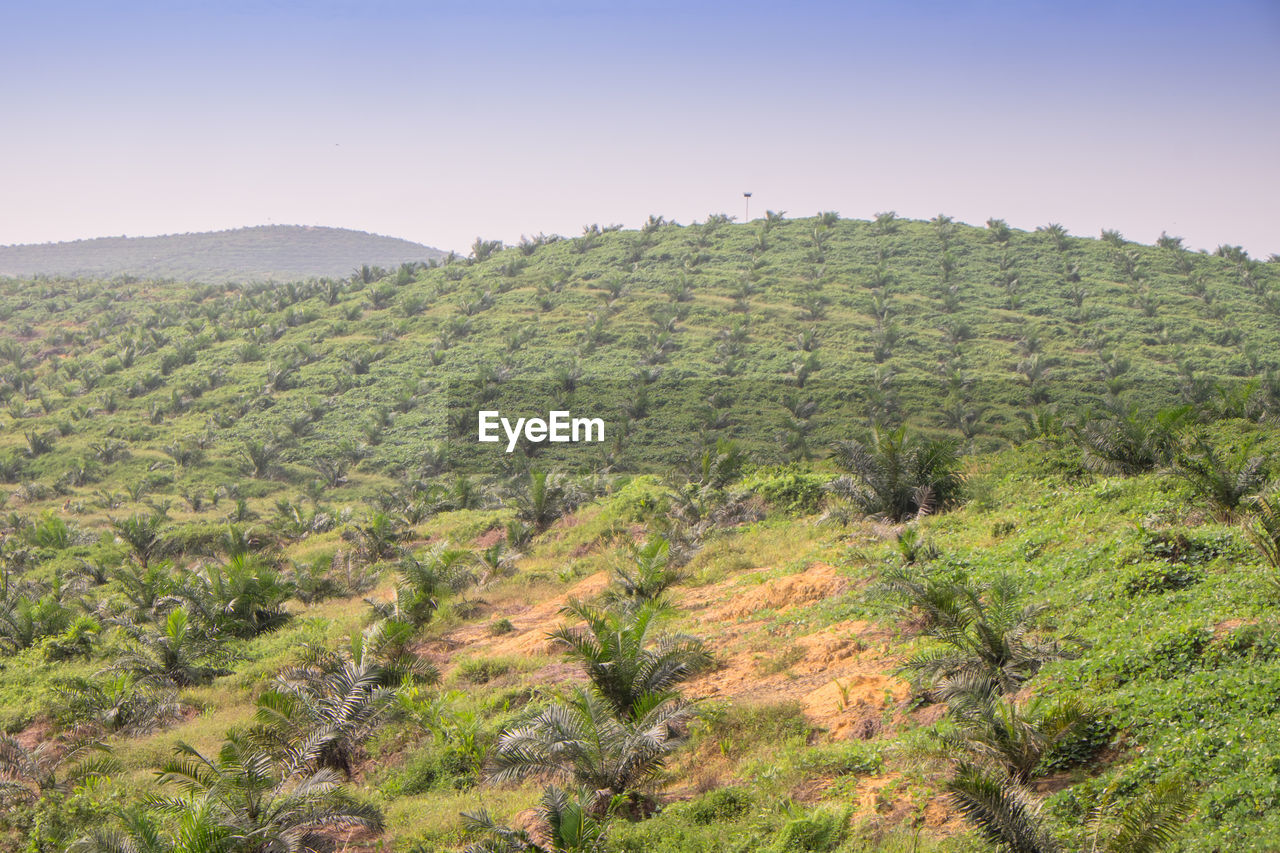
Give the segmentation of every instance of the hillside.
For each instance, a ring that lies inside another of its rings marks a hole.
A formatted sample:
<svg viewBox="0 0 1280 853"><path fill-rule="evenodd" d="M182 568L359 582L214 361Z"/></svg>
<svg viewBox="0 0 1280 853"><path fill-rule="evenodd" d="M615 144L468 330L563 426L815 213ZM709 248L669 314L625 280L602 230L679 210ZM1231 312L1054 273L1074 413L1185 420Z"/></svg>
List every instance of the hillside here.
<svg viewBox="0 0 1280 853"><path fill-rule="evenodd" d="M0 742L0 850L111 850L157 838L148 850L274 834L322 849L436 851L482 843L475 812L529 831L532 848L508 832L473 850L718 851L993 851L958 794L981 784L1022 815L1028 850L1085 849L1091 833L1123 850L1125 820L1180 829L1166 851L1269 851L1279 846L1280 634L1276 621L1280 507L1262 500L1280 475L1280 267L1227 246L1212 254L1041 229L822 217L598 229L509 247L478 240L472 258L289 284L106 282L77 278L0 279L0 721L12 738ZM475 443L477 409L529 415L560 407L607 421L603 444L502 447ZM600 840L550 841L538 802ZM236 797L257 785L291 808L247 812Z"/></svg>
<svg viewBox="0 0 1280 853"><path fill-rule="evenodd" d="M282 225L251 227L225 231L145 237L109 237L58 243L0 246L0 275L17 276L49 275L109 278L120 276L149 279L171 279L207 282L287 280L345 276L365 265L392 267L438 259L445 253L410 241L339 228Z"/></svg>

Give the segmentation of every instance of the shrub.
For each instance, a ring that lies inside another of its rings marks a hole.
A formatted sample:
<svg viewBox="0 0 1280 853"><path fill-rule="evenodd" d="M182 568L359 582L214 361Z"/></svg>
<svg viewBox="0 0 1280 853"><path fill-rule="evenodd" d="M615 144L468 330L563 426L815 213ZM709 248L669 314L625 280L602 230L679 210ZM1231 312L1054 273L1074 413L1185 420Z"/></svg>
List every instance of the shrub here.
<svg viewBox="0 0 1280 853"><path fill-rule="evenodd" d="M690 821L699 825L708 825L716 822L733 820L747 813L754 803L749 791L736 787L727 787L715 790L691 801L684 808L685 814Z"/></svg>
<svg viewBox="0 0 1280 853"><path fill-rule="evenodd" d="M847 836L852 809L821 808L805 812L795 810L782 826L770 850L789 853L793 851L804 851L808 853L819 853L835 850Z"/></svg>
<svg viewBox="0 0 1280 853"><path fill-rule="evenodd" d="M457 677L461 680L471 684L480 685L486 684L513 671L515 667L512 661L500 658L477 658L461 661L457 667Z"/></svg>
<svg viewBox="0 0 1280 853"><path fill-rule="evenodd" d="M830 477L791 469L780 469L771 471L761 471L743 481L742 486L765 501L770 508L787 514L806 515L817 511L823 497L825 487Z"/></svg>
<svg viewBox="0 0 1280 853"><path fill-rule="evenodd" d="M1182 590L1202 581L1204 577L1203 572L1183 565L1162 564L1147 565L1130 576L1124 586L1126 593L1131 596Z"/></svg>

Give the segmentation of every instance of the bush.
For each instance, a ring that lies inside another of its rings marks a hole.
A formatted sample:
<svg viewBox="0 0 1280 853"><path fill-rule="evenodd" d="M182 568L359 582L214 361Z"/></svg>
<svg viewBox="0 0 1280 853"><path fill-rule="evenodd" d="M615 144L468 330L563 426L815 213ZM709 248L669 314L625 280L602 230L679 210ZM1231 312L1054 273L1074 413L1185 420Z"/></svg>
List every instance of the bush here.
<svg viewBox="0 0 1280 853"><path fill-rule="evenodd" d="M482 685L508 674L514 670L515 666L510 660L498 658L479 658L461 661L458 665L457 670L457 676L460 680L477 685Z"/></svg>
<svg viewBox="0 0 1280 853"><path fill-rule="evenodd" d="M478 781L473 760L463 752L448 746L441 747L431 744L409 755L402 764L391 773L389 778L379 786L384 795L390 797L416 795L435 790L465 790L470 788Z"/></svg>
<svg viewBox="0 0 1280 853"><path fill-rule="evenodd" d="M689 802L684 808L684 813L691 822L698 825L707 825L722 821L734 820L749 811L753 803L750 793L743 788L728 787L712 791Z"/></svg>
<svg viewBox="0 0 1280 853"><path fill-rule="evenodd" d="M1092 760L1100 751L1110 744L1117 731L1115 724L1108 717L1098 716L1084 723L1074 732L1052 746L1043 756L1033 775L1045 775L1085 764Z"/></svg>
<svg viewBox="0 0 1280 853"><path fill-rule="evenodd" d="M1143 567L1131 575L1125 583L1125 592L1131 596L1181 590L1190 587L1204 579L1204 572L1181 564L1159 563Z"/></svg>
<svg viewBox="0 0 1280 853"><path fill-rule="evenodd" d="M842 741L815 748L805 755L813 771L837 776L852 775L873 775L881 773L884 767L884 761L880 747L863 741Z"/></svg>
<svg viewBox="0 0 1280 853"><path fill-rule="evenodd" d="M782 827L770 849L780 852L803 851L809 853L820 853L834 850L844 839L848 831L851 810L819 809L790 817Z"/></svg>
<svg viewBox="0 0 1280 853"><path fill-rule="evenodd" d="M1213 638L1212 632L1203 628L1192 627L1173 632L1165 635L1153 643L1146 657L1146 664L1144 668L1161 678L1170 678L1192 671L1201 663L1202 657Z"/></svg>
<svg viewBox="0 0 1280 853"><path fill-rule="evenodd" d="M1205 662L1209 665L1221 665L1234 660L1242 660L1254 662L1262 662L1274 660L1280 656L1280 631L1270 627L1256 624L1247 624L1236 629L1212 644L1205 654Z"/></svg>
<svg viewBox="0 0 1280 853"><path fill-rule="evenodd" d="M760 471L744 480L742 486L751 493L757 495L773 510L794 515L807 515L817 511L824 495L824 490L829 478L820 474L809 473L788 468Z"/></svg>

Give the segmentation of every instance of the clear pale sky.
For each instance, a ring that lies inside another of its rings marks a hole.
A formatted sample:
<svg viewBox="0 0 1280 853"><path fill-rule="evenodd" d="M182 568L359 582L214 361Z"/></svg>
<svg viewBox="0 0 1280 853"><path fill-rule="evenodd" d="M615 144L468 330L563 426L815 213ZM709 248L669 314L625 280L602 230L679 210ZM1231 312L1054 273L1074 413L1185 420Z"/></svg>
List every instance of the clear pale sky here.
<svg viewBox="0 0 1280 853"><path fill-rule="evenodd" d="M639 225L651 212L686 223L718 211L742 217L742 191L752 191L752 217L768 208L799 216L826 209L862 219L886 209L918 219L942 212L975 224L995 215L1025 230L1054 220L1083 236L1108 227L1147 243L1167 229L1198 249L1240 243L1256 257L1280 251L1280 0L1125 2L943 2L708 2L548 0L544 2L269 2L60 2L0 3L0 244L186 232L271 223L341 225L465 251L476 236L513 242L523 233L578 234L585 223Z"/></svg>

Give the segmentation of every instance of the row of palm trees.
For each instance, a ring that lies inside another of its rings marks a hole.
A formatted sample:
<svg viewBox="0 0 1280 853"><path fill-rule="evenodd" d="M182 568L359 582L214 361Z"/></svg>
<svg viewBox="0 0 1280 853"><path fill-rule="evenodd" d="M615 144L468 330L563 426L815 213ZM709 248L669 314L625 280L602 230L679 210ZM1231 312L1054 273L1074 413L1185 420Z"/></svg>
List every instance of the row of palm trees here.
<svg viewBox="0 0 1280 853"><path fill-rule="evenodd" d="M657 536L633 550L633 564L615 567L613 582L597 602L570 600L561 612L572 620L550 634L553 642L578 664L587 681L501 733L488 762L488 778L498 782L537 778L549 778L539 810L540 826L537 834L500 825L486 812L463 815L478 839L468 850L472 853L551 853L597 850L606 836L608 820L616 816L645 817L657 807L652 792L670 754L685 742L696 707L681 694L680 686L714 664L709 650L697 637L661 631L660 623L673 607L664 595L681 576L671 567L668 541Z"/></svg>
<svg viewBox="0 0 1280 853"><path fill-rule="evenodd" d="M1004 576L982 586L963 578L920 572L909 564L886 575L884 584L902 603L902 613L933 642L902 666L920 700L944 702L948 717L932 730L924 751L945 761L953 770L945 788L951 800L977 834L997 849L1022 853L1057 853L1065 848L1032 793L1028 783L1052 770L1088 757L1091 736L1111 731L1102 713L1076 698L1021 698L1028 683L1047 662L1079 656L1084 646L1076 640L1037 636L1034 625L1044 606L1024 603L1014 580ZM1103 798L1089 821L1094 853L1162 850L1174 840L1192 809L1192 794L1180 780L1170 778L1123 804L1112 795ZM915 545L911 552L935 556Z"/></svg>

